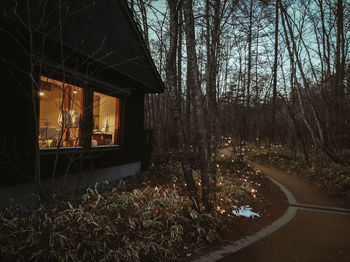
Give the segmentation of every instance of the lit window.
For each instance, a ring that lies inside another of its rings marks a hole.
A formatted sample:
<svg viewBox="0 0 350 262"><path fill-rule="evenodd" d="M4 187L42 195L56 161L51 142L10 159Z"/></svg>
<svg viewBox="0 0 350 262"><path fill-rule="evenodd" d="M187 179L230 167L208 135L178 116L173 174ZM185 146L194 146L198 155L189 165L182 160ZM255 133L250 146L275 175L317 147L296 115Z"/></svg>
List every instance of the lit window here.
<svg viewBox="0 0 350 262"><path fill-rule="evenodd" d="M92 146L111 145L118 145L118 135L120 122L119 111L119 105L120 99L100 93L94 91L93 100L93 114L94 124L92 138Z"/></svg>
<svg viewBox="0 0 350 262"><path fill-rule="evenodd" d="M82 112L82 104L83 89L63 82L46 77L41 76L41 80L39 93L40 105L39 130L39 144L40 148L50 148L59 146L62 147L73 147L80 146L81 131L80 127Z"/></svg>

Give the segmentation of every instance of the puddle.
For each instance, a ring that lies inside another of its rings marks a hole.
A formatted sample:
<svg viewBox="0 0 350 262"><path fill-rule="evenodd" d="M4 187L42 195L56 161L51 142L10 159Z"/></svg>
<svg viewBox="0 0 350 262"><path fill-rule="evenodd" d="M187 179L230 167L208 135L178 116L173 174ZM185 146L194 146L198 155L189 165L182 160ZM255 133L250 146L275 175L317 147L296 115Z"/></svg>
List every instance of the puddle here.
<svg viewBox="0 0 350 262"><path fill-rule="evenodd" d="M249 205L245 205L237 208L237 206L232 206L236 209L231 211L233 212L232 213L237 216L252 217L252 218L256 217L260 217L261 216L257 213L252 211L252 209Z"/></svg>

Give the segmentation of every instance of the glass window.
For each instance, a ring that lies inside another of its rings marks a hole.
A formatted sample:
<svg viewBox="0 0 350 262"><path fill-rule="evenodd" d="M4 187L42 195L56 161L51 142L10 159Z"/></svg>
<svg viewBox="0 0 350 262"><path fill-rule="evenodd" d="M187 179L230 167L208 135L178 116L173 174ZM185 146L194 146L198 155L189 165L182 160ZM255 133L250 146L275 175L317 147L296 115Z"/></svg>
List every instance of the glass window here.
<svg viewBox="0 0 350 262"><path fill-rule="evenodd" d="M114 145L118 145L118 135L120 122L119 111L119 105L120 99L100 93L94 91L93 100L93 114L94 124L92 138L92 146Z"/></svg>
<svg viewBox="0 0 350 262"><path fill-rule="evenodd" d="M80 121L82 114L82 105L83 89L79 87L46 77L41 76L40 88L39 92L40 104L39 131L39 144L40 148L50 148L59 146L62 147L73 147L80 146L81 129L80 128Z"/></svg>

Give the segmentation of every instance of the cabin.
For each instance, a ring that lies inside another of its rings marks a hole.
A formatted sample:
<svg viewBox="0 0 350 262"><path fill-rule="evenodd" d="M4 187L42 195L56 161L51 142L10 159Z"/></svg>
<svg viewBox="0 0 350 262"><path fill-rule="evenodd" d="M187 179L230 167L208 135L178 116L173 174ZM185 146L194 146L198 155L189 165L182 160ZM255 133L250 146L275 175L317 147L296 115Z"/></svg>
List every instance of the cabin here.
<svg viewBox="0 0 350 262"><path fill-rule="evenodd" d="M146 166L150 155L151 132L144 129L144 93L163 93L164 85L152 59L146 43L126 1L104 0L88 1L84 0L72 1L66 0L28 1L5 0L1 2L0 27L1 45L0 54L2 93L1 114L2 121L0 135L0 198L3 203L18 196L35 191L37 181L39 176L43 187L48 188L53 181L65 189L83 188L98 183L114 180L137 173Z"/></svg>

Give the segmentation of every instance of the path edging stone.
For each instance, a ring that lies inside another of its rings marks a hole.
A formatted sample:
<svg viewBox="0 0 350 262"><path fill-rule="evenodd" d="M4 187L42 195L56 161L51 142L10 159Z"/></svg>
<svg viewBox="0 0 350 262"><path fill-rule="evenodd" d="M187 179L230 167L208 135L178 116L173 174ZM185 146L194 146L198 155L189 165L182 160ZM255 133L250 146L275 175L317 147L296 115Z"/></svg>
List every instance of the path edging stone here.
<svg viewBox="0 0 350 262"><path fill-rule="evenodd" d="M253 234L229 244L222 247L218 250L216 250L207 254L203 255L197 259L196 259L191 262L213 262L223 258L230 254L234 253L240 250L267 236L283 226L289 222L296 214L298 208L290 205L291 204L296 204L297 202L295 198L289 190L273 178L266 176L268 178L274 183L283 191L287 198L289 203L289 206L286 212L278 219L271 224L263 228L257 232Z"/></svg>

